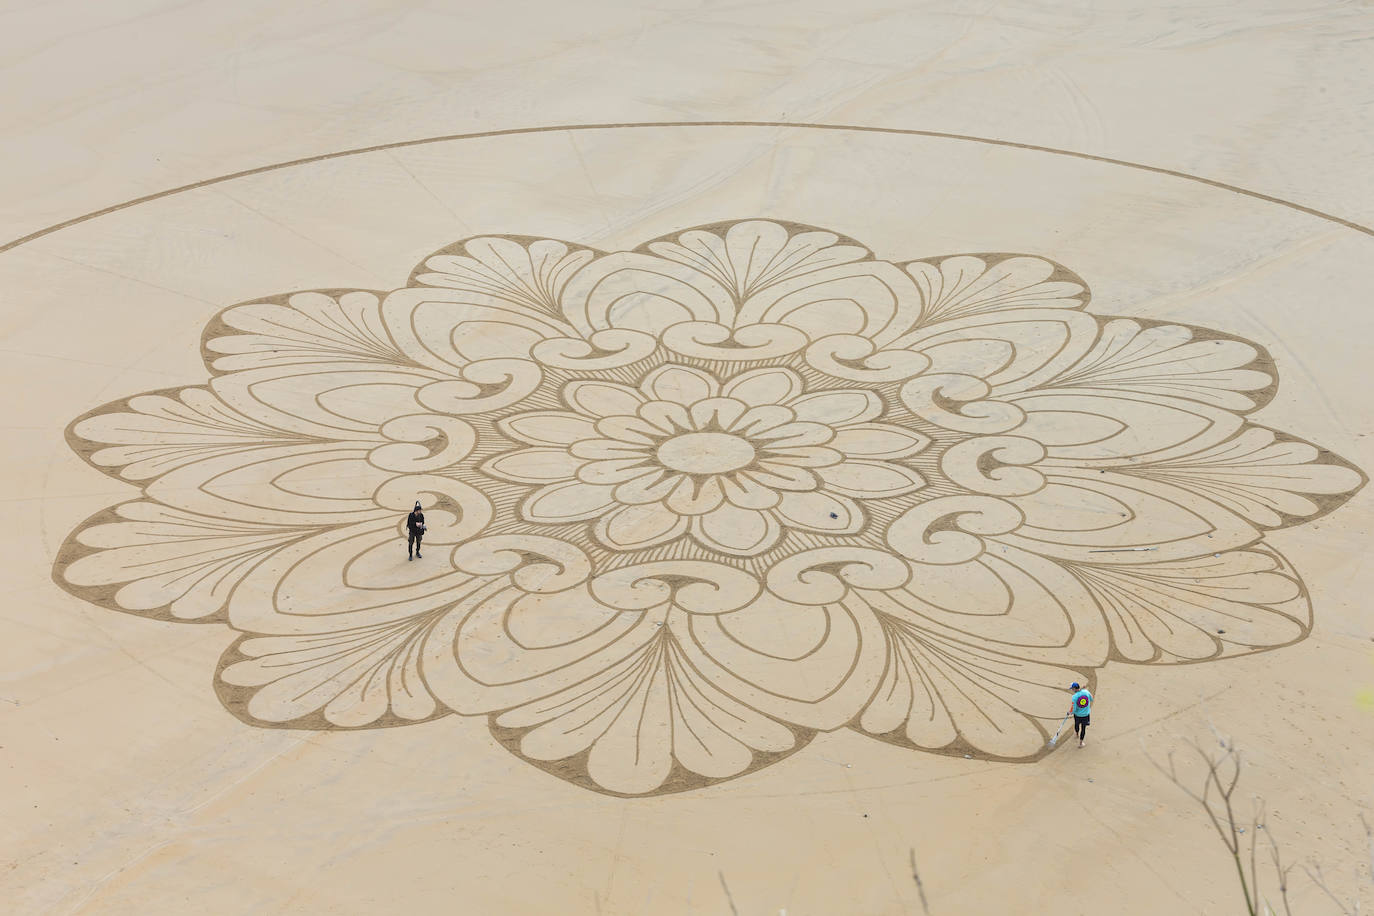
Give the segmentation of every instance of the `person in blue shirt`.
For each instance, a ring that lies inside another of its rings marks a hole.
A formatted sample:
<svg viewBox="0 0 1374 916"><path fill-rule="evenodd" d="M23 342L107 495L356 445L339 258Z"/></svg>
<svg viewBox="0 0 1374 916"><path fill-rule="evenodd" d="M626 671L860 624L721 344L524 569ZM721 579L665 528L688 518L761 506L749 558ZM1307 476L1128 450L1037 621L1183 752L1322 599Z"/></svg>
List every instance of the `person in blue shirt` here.
<svg viewBox="0 0 1374 916"><path fill-rule="evenodd" d="M1090 714L1093 701L1093 696L1087 688L1081 687L1078 682L1073 682L1070 688L1073 692L1071 699L1071 712L1074 717L1075 734L1079 737L1079 748L1084 747L1086 730L1090 722Z"/></svg>

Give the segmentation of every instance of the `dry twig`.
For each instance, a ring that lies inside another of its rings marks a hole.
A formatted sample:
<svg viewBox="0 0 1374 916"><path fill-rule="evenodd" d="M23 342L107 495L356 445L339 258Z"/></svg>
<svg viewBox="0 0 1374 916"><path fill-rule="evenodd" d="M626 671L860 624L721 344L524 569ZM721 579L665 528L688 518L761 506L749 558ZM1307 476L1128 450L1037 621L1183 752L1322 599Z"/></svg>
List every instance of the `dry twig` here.
<svg viewBox="0 0 1374 916"><path fill-rule="evenodd" d="M1221 751L1209 752L1196 742L1189 743L1205 767L1200 790L1180 776L1172 750L1167 757L1167 767L1145 752L1151 764L1200 806L1233 860L1249 916L1278 916L1269 901L1261 895L1258 859L1259 832L1264 834L1284 916L1292 916L1289 896L1290 876L1296 865L1284 863L1280 849L1267 822L1265 802L1254 797L1249 827L1249 855L1245 854L1243 837L1247 830L1238 821L1233 799L1243 770L1243 756L1230 740L1211 728ZM1331 889L1319 862L1300 866L1310 880L1347 916L1361 916L1361 899L1343 900ZM1369 854L1369 881L1374 884L1374 831L1362 814L1359 819L1365 831Z"/></svg>

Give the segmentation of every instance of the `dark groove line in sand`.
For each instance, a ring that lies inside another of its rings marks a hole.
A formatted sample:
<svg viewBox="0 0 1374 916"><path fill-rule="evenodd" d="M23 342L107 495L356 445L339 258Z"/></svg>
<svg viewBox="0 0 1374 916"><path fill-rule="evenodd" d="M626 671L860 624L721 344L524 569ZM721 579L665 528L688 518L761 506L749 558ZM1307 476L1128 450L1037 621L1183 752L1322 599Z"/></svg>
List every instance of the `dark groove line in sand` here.
<svg viewBox="0 0 1374 916"><path fill-rule="evenodd" d="M1374 238L1373 228L1288 200L1221 181L1181 171L1083 152L1001 139L938 131L887 127L762 120L758 121L673 121L579 124L516 128L449 134L360 147L250 168L141 196L56 223L0 245L0 253L70 227L135 206L177 194L271 171L351 156L465 139L477 139L552 132L593 131L637 128L760 127L877 133L964 141L1051 154L1114 165L1186 180L1284 207L1331 222Z"/></svg>

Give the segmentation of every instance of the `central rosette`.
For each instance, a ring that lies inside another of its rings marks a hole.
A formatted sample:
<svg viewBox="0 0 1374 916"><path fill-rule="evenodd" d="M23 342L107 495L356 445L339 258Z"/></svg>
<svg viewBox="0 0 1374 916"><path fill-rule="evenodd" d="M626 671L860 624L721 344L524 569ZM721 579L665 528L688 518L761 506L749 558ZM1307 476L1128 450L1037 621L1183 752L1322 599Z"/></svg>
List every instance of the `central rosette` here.
<svg viewBox="0 0 1374 916"><path fill-rule="evenodd" d="M497 424L505 435L526 445L483 462L481 470L494 478L534 487L518 508L524 522L552 525L594 521L590 531L603 546L618 551L645 549L686 536L711 551L749 557L773 549L790 530L825 535L854 535L869 525L860 501L907 495L924 485L922 476L901 462L930 444L924 435L896 425L874 422L887 406L876 391L847 388L807 392L801 376L787 368L754 369L720 379L698 368L669 363L652 370L634 385L580 378L563 383L556 396L568 409L526 411L506 417Z"/></svg>
<svg viewBox="0 0 1374 916"><path fill-rule="evenodd" d="M756 449L746 438L733 434L714 432L694 432L671 437L657 447L656 456L665 468L689 474L714 474L740 470L753 463L758 453Z"/></svg>

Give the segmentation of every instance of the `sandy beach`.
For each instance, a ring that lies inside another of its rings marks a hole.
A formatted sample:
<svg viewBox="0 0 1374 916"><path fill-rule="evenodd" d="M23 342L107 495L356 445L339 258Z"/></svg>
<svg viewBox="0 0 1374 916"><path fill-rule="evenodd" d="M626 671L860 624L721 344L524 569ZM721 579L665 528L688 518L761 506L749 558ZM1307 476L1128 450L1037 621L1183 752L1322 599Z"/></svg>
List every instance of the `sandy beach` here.
<svg viewBox="0 0 1374 916"><path fill-rule="evenodd" d="M1336 3L1139 8L1108 4L673 4L169 3L10 3L1 28L0 365L5 383L0 641L0 909L21 914L1131 914L1248 912L1231 842L1258 912L1324 914L1374 905L1374 653L1369 355L1374 283L1374 7ZM1218 762L1236 822L1208 820L1204 756ZM1073 683L1094 696L1083 746L1068 723Z"/></svg>

